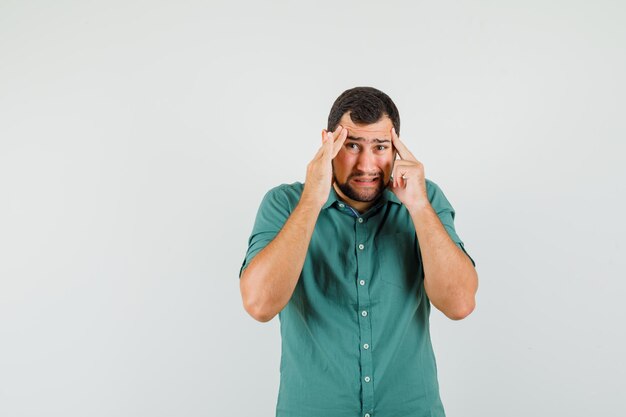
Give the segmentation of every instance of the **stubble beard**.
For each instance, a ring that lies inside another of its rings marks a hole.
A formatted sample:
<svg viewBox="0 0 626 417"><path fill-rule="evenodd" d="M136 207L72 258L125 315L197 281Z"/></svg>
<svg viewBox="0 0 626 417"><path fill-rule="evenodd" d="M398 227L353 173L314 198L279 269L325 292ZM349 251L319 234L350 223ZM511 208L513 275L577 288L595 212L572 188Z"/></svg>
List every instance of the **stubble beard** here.
<svg viewBox="0 0 626 417"><path fill-rule="evenodd" d="M378 199L384 191L386 185L384 182L384 177L382 172L377 174L378 175L378 179L376 188L367 190L360 191L351 186L349 183L352 177L364 175L364 173L352 173L347 179L345 183L339 182L333 170L333 179L343 194L354 201L365 202L372 202Z"/></svg>

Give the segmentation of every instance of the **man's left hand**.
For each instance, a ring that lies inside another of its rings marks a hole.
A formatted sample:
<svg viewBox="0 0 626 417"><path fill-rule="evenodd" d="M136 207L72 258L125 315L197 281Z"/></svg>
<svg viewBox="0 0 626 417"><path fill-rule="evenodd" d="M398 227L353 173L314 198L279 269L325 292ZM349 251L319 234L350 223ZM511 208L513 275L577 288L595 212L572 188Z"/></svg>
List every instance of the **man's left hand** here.
<svg viewBox="0 0 626 417"><path fill-rule="evenodd" d="M397 151L400 159L395 161L394 167L392 171L392 179L389 184L390 189L410 211L421 209L430 205L427 194L425 180L424 167L400 140L396 133L395 128L392 128L391 132L393 145Z"/></svg>

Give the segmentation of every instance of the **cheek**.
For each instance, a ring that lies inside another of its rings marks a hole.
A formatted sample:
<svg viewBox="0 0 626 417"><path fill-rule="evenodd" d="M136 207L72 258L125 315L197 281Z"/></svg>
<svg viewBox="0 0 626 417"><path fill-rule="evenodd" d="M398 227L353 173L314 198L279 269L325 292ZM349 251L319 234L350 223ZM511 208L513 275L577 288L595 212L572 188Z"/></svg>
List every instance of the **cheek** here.
<svg viewBox="0 0 626 417"><path fill-rule="evenodd" d="M385 174L390 175L393 165L394 160L389 156L386 156L380 160L379 163L379 167L383 170Z"/></svg>
<svg viewBox="0 0 626 417"><path fill-rule="evenodd" d="M335 171L339 173L343 173L351 170L351 168L354 163L352 156L346 152L342 150L337 155L334 159L333 163Z"/></svg>
<svg viewBox="0 0 626 417"><path fill-rule="evenodd" d="M377 161L379 166L384 167L390 166L392 164L393 160L392 158L393 154L389 153L386 153L382 154L378 154L377 157Z"/></svg>

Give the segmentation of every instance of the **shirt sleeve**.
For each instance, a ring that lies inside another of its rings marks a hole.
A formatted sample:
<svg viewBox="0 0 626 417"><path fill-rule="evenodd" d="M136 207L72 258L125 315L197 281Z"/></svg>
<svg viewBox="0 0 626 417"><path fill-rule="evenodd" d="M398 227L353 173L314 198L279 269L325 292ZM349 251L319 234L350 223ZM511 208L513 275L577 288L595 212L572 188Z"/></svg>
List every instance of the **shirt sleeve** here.
<svg viewBox="0 0 626 417"><path fill-rule="evenodd" d="M271 242L279 232L288 218L291 212L290 204L281 186L278 186L267 192L262 201L258 210L256 218L251 235L248 241L248 249L240 269L239 275L240 279L243 271L257 254Z"/></svg>
<svg viewBox="0 0 626 417"><path fill-rule="evenodd" d="M476 266L475 262L466 250L462 241L456 231L454 225L455 211L451 204L448 200L439 186L430 180L426 180L429 200L433 208L436 212L450 237L461 250L467 255L474 266Z"/></svg>

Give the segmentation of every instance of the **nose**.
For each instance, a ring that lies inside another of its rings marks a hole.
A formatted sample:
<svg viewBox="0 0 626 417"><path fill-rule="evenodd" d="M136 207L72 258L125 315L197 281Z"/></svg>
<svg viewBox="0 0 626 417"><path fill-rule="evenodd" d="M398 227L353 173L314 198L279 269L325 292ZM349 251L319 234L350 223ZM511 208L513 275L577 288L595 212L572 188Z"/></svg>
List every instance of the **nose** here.
<svg viewBox="0 0 626 417"><path fill-rule="evenodd" d="M377 170L376 162L376 158L372 151L368 149L364 149L363 151L359 153L358 160L357 159L356 169L365 173L375 173Z"/></svg>

